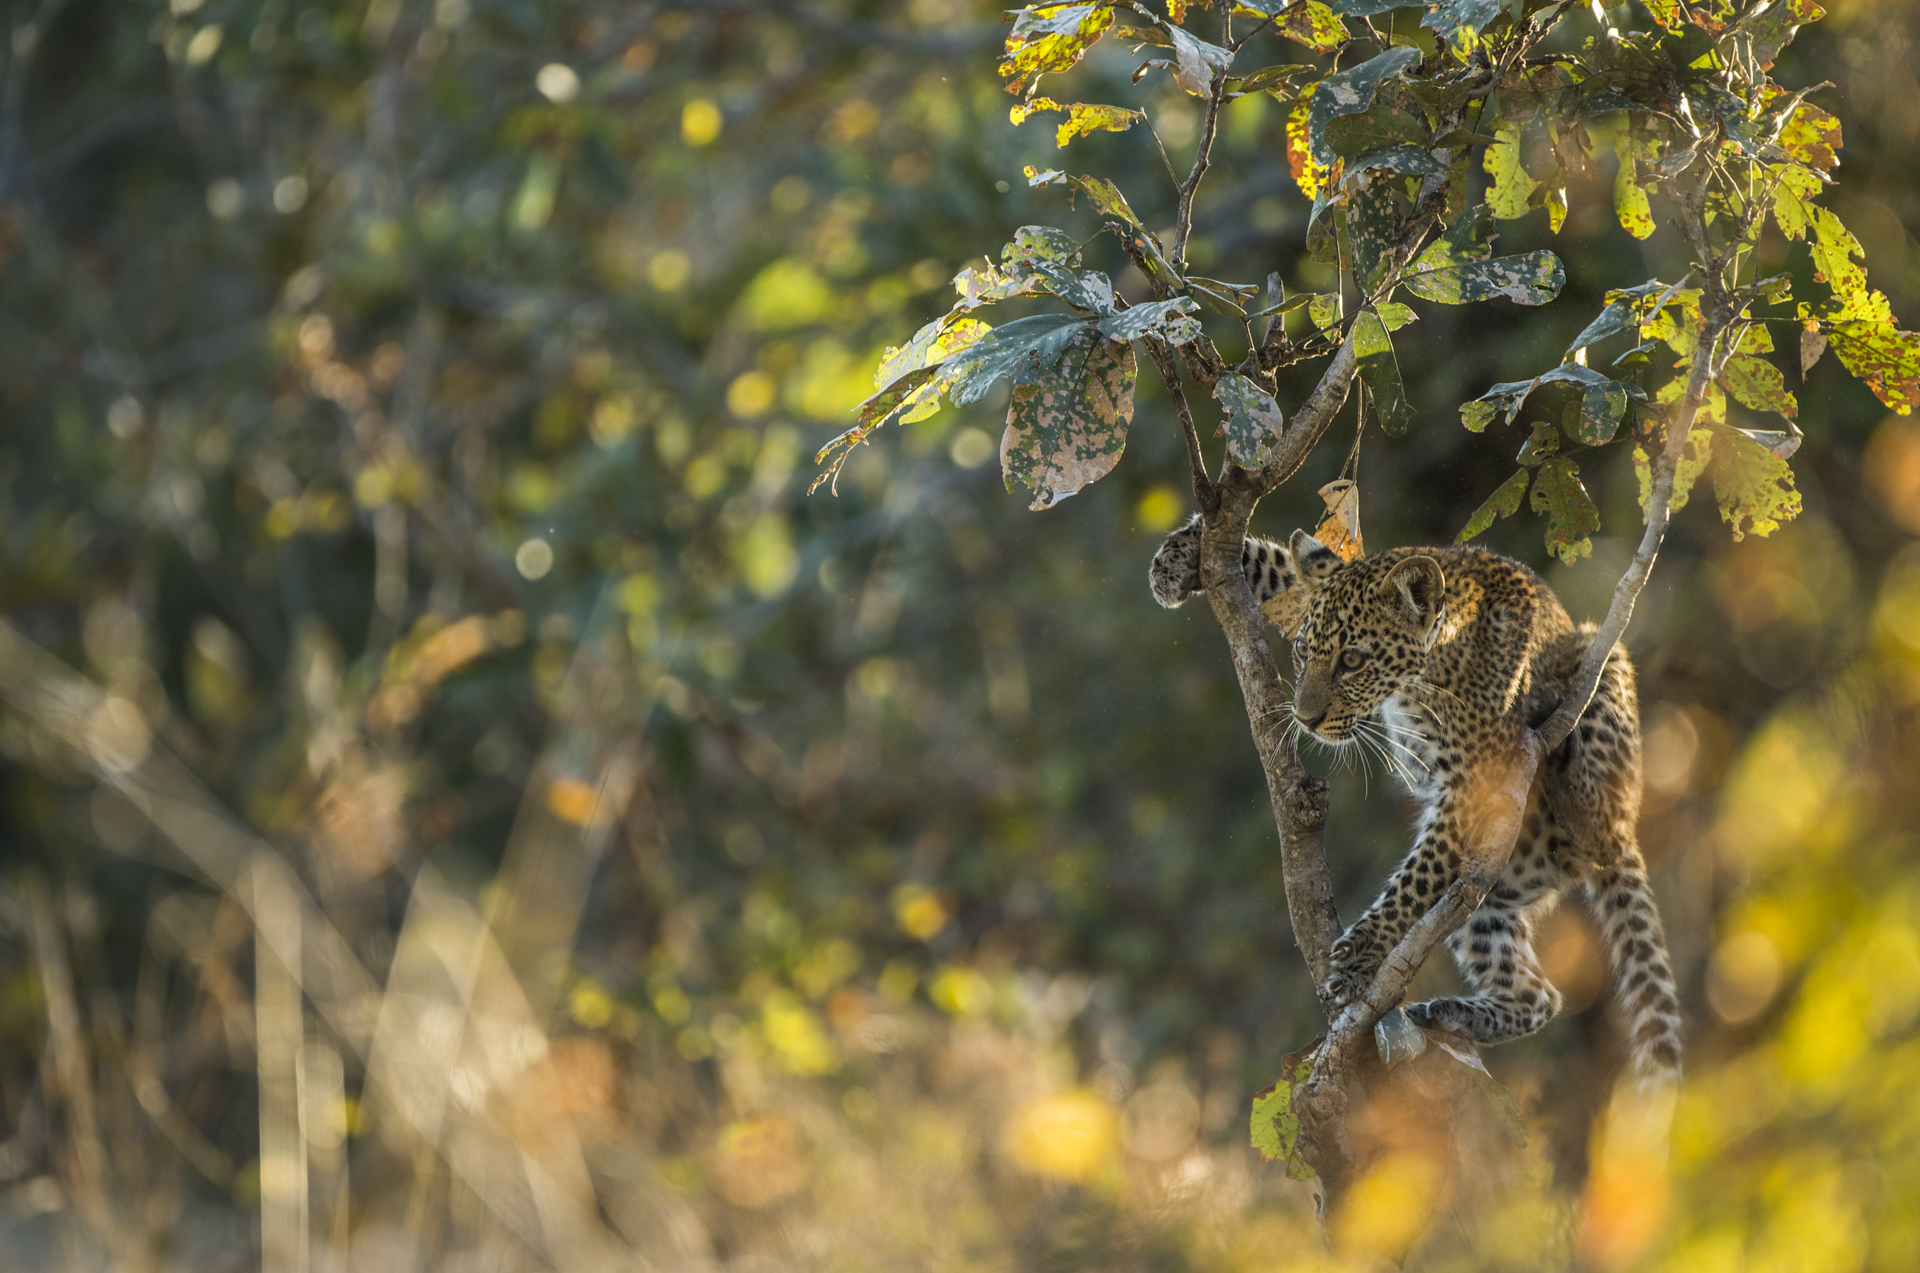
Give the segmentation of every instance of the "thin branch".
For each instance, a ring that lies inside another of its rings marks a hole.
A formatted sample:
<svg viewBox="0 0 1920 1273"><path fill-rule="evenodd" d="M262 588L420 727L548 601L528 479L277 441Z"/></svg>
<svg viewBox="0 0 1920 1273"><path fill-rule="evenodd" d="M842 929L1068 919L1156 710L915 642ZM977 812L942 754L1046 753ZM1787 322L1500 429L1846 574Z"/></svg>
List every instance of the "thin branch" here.
<svg viewBox="0 0 1920 1273"><path fill-rule="evenodd" d="M1156 339L1148 339L1143 344L1166 385L1183 431L1196 498L1208 512L1217 506L1217 492L1208 476L1197 430L1176 364L1164 343Z"/></svg>
<svg viewBox="0 0 1920 1273"><path fill-rule="evenodd" d="M1210 153L1217 134L1218 120L1224 97L1226 71L1223 67L1210 83L1207 114L1193 166L1185 182L1179 187L1176 224L1172 249L1172 261L1176 269L1186 272L1186 248L1192 225L1192 207L1199 186L1210 166Z"/></svg>
<svg viewBox="0 0 1920 1273"><path fill-rule="evenodd" d="M1739 312L1723 283L1724 255L1711 251L1704 214L1706 186L1704 179L1686 199L1669 188L1682 210L1680 228L1697 254L1708 302L1704 309L1705 327L1695 352L1686 393L1669 427L1663 447L1652 468L1645 530L1634 557L1616 585L1607 614L1584 656L1566 697L1536 732L1542 745L1549 753L1567 739L1592 699L1614 647L1622 637L1663 542L1670 519L1676 468L1708 385L1718 371L1714 353Z"/></svg>
<svg viewBox="0 0 1920 1273"><path fill-rule="evenodd" d="M1180 180L1162 141L1157 132L1153 127L1144 109L1141 113L1142 120L1154 142L1163 162L1170 180L1174 185L1177 192L1180 187Z"/></svg>
<svg viewBox="0 0 1920 1273"><path fill-rule="evenodd" d="M1604 672L1606 661L1623 635L1661 547L1669 523L1676 468L1710 377L1708 350L1704 340L1691 372L1686 396L1653 467L1645 530L1632 561L1617 583L1609 609L1582 662L1567 696L1536 732L1548 752L1565 741L1588 706Z"/></svg>

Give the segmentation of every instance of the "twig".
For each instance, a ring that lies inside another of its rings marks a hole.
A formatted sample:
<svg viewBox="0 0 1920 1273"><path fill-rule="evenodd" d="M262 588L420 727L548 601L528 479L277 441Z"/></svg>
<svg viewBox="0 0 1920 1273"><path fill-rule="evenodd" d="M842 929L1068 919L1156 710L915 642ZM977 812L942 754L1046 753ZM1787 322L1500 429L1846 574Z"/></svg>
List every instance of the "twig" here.
<svg viewBox="0 0 1920 1273"><path fill-rule="evenodd" d="M1596 691L1609 655L1623 635L1662 545L1670 519L1675 472L1708 384L1717 372L1714 355L1722 336L1731 326L1738 312L1723 283L1724 254L1713 253L1704 220L1705 184L1704 178L1689 198L1674 197L1682 210L1680 229L1696 251L1708 302L1704 310L1705 326L1694 356L1686 394L1669 426L1665 442L1652 467L1645 530L1634 557L1616 585L1609 610L1582 660L1567 697L1535 732L1545 750L1551 752L1569 736Z"/></svg>
<svg viewBox="0 0 1920 1273"><path fill-rule="evenodd" d="M1185 182L1179 187L1172 257L1174 267L1184 273L1186 269L1186 247L1192 224L1192 207L1199 186L1210 166L1210 153L1217 134L1218 119L1224 96L1226 71L1223 67L1215 76L1210 85L1206 118L1193 166Z"/></svg>
<svg viewBox="0 0 1920 1273"><path fill-rule="evenodd" d="M1167 389L1183 432L1196 499L1206 511L1211 512L1217 507L1218 497L1216 488L1208 476L1198 433L1179 373L1178 367L1164 343L1154 338L1143 342Z"/></svg>

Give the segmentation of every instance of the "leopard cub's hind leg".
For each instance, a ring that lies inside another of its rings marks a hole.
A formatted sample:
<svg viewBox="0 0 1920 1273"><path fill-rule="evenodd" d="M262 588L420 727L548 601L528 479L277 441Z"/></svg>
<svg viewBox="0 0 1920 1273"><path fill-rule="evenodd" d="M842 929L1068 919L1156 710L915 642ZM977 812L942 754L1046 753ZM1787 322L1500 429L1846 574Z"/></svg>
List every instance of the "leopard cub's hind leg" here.
<svg viewBox="0 0 1920 1273"><path fill-rule="evenodd" d="M1408 1006L1407 1014L1416 1024L1460 1034L1484 1044L1494 1044L1529 1034L1545 1026L1560 1011L1561 995L1546 977L1536 957L1531 913L1539 901L1559 891L1566 882L1558 861L1565 842L1549 813L1537 809L1529 818L1521 840L1499 882L1465 924L1449 938L1449 947L1472 996L1437 999Z"/></svg>

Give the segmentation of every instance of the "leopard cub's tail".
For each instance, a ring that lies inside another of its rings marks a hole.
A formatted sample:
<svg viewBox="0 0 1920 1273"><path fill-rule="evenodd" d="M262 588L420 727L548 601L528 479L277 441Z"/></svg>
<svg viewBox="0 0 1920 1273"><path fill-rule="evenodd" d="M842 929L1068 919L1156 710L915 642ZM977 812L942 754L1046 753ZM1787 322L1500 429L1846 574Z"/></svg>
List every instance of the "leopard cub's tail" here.
<svg viewBox="0 0 1920 1273"><path fill-rule="evenodd" d="M1681 1065L1681 1025L1677 989L1661 921L1651 892L1645 866L1636 846L1629 845L1612 864L1599 872L1590 885L1591 902L1612 965L1616 993L1628 1025L1633 1068L1643 1076L1678 1076Z"/></svg>

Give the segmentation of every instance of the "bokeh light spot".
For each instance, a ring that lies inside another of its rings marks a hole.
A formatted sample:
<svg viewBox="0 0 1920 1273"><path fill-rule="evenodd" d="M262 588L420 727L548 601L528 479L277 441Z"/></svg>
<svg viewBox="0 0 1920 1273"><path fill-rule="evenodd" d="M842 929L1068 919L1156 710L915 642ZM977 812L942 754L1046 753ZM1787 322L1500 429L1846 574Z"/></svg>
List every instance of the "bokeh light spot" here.
<svg viewBox="0 0 1920 1273"><path fill-rule="evenodd" d="M546 576L552 569L554 557L551 545L543 538L535 537L522 542L515 554L515 566L519 573L528 580L538 580Z"/></svg>

